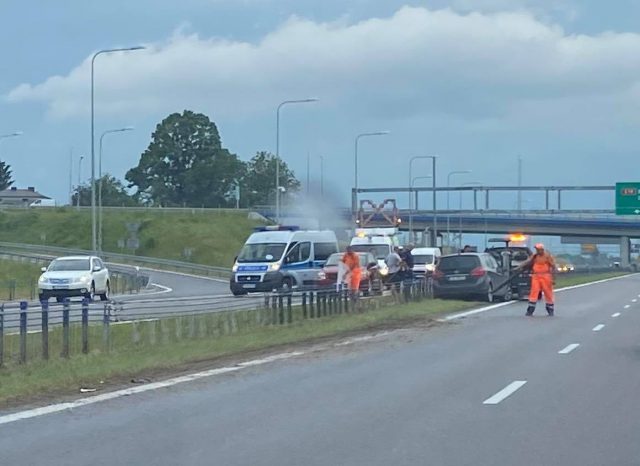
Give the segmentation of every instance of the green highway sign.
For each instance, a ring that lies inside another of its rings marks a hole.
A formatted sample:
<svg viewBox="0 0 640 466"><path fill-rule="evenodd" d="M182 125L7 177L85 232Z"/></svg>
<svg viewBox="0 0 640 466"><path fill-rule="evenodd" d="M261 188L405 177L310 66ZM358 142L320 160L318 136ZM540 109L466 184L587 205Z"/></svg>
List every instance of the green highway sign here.
<svg viewBox="0 0 640 466"><path fill-rule="evenodd" d="M627 215L640 216L640 182L628 182L624 183L616 183L616 215Z"/></svg>

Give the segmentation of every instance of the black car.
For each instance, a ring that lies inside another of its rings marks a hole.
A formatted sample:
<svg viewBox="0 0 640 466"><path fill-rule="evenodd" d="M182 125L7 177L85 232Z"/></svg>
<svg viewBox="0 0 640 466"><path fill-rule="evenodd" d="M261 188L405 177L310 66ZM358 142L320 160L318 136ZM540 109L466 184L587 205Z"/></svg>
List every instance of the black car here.
<svg viewBox="0 0 640 466"><path fill-rule="evenodd" d="M502 286L509 278L509 266L505 267L499 264L491 254L485 253L463 253L455 255L442 256L433 275L433 289L435 298L466 298L481 299L492 303L497 296L504 301L510 301L512 297L512 290L510 286Z"/></svg>

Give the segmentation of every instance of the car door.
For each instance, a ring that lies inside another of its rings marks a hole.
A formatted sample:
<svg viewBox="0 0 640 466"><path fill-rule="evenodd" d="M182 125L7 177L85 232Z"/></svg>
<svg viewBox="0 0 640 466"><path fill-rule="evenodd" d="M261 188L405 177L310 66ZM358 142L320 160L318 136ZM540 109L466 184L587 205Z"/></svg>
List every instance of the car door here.
<svg viewBox="0 0 640 466"><path fill-rule="evenodd" d="M311 264L309 262L311 254L311 242L299 242L289 250L285 259L285 270L293 277L294 277L298 285L304 284L305 281L315 279L316 270L312 268Z"/></svg>
<svg viewBox="0 0 640 466"><path fill-rule="evenodd" d="M485 266L490 276L491 281L493 284L493 288L496 289L500 287L504 284L508 277L508 272L505 273L492 255L487 254L483 256L485 261Z"/></svg>

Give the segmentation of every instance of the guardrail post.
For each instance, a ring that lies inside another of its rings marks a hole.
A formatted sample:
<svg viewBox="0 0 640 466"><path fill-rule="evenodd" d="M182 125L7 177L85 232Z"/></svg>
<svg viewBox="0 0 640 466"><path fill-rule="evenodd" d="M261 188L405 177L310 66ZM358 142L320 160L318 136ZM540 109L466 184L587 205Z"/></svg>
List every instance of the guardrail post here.
<svg viewBox="0 0 640 466"><path fill-rule="evenodd" d="M271 297L271 316L269 324L273 325L277 323L277 312L278 314L277 305L277 301L276 296L277 298L276 292L274 291Z"/></svg>
<svg viewBox="0 0 640 466"><path fill-rule="evenodd" d="M287 295L287 321L290 325L293 321L292 302L292 295L291 293Z"/></svg>
<svg viewBox="0 0 640 466"><path fill-rule="evenodd" d="M315 316L314 302L317 295L317 292L312 291L310 294L309 298L310 300L310 305L309 316L310 318L314 318Z"/></svg>
<svg viewBox="0 0 640 466"><path fill-rule="evenodd" d="M21 364L25 364L27 360L27 317L28 303L25 301L21 301L20 304L20 358L19 360Z"/></svg>
<svg viewBox="0 0 640 466"><path fill-rule="evenodd" d="M305 291L302 295L302 304L303 318L306 319L307 319L308 315L307 304L307 294Z"/></svg>
<svg viewBox="0 0 640 466"><path fill-rule="evenodd" d="M322 294L322 314L323 316L327 316L328 315L327 298L327 294L328 293L324 292Z"/></svg>
<svg viewBox="0 0 640 466"><path fill-rule="evenodd" d="M103 350L108 353L110 349L110 305L106 304L105 303L103 313L103 336L102 334L103 342Z"/></svg>
<svg viewBox="0 0 640 466"><path fill-rule="evenodd" d="M49 359L49 304L48 300L43 300L41 303L41 325L42 347L42 359L46 361Z"/></svg>
<svg viewBox="0 0 640 466"><path fill-rule="evenodd" d="M278 298L278 308L279 310L277 323L282 324L280 325L284 324L284 306L283 295L279 293Z"/></svg>
<svg viewBox="0 0 640 466"><path fill-rule="evenodd" d="M61 356L64 358L69 358L69 322L70 306L70 302L68 298L65 298L63 306L63 326L62 351Z"/></svg>
<svg viewBox="0 0 640 466"><path fill-rule="evenodd" d="M89 350L88 335L88 322L89 300L85 297L82 302L82 354L88 354Z"/></svg>
<svg viewBox="0 0 640 466"><path fill-rule="evenodd" d="M0 307L0 366L1 368L4 364L4 302Z"/></svg>

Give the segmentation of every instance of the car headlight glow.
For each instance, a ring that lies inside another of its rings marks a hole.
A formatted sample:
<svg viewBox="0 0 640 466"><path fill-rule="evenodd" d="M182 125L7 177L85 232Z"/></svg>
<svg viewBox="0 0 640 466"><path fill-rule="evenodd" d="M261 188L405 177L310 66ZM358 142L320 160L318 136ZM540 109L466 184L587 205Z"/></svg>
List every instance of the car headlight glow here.
<svg viewBox="0 0 640 466"><path fill-rule="evenodd" d="M429 265L425 265L427 266L425 267L427 271L433 272L435 270L435 266L432 264L427 264Z"/></svg>
<svg viewBox="0 0 640 466"><path fill-rule="evenodd" d="M276 272L280 270L280 264L278 263L270 263L268 267L268 271L272 272Z"/></svg>
<svg viewBox="0 0 640 466"><path fill-rule="evenodd" d="M39 283L48 283L49 281L49 279L47 277L43 276L42 275L39 279Z"/></svg>
<svg viewBox="0 0 640 466"><path fill-rule="evenodd" d="M380 276L381 275L385 276L389 274L388 268L383 268L379 269Z"/></svg>
<svg viewBox="0 0 640 466"><path fill-rule="evenodd" d="M91 282L91 276L83 276L78 279L78 281L81 283L87 283Z"/></svg>
<svg viewBox="0 0 640 466"><path fill-rule="evenodd" d="M235 264L234 264L232 268L232 272L235 272L233 273L237 272L239 267L237 263Z"/></svg>
<svg viewBox="0 0 640 466"><path fill-rule="evenodd" d="M326 275L325 272L318 272L318 278L319 280L323 280L326 279Z"/></svg>

